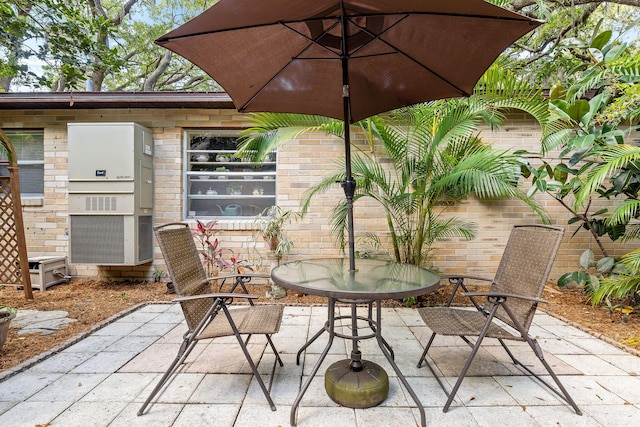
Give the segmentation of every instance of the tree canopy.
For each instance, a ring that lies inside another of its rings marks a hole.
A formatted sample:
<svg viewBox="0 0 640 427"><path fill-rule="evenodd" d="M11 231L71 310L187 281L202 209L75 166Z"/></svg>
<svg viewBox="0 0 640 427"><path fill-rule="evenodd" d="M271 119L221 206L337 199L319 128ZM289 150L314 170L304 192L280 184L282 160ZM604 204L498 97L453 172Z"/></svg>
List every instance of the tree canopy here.
<svg viewBox="0 0 640 427"><path fill-rule="evenodd" d="M184 59L154 44L156 38L194 17L214 4L217 0L1 0L0 11L3 25L0 31L0 91L70 91L77 90L100 91L211 91L222 90L210 77ZM546 24L517 42L502 55L500 62L541 87L549 87L561 80L580 62L575 53L576 47L588 43L594 28L599 26L601 31L611 30L615 37L640 18L640 0L597 1L593 0L489 0L498 5L532 17L545 20ZM633 47L631 54L638 54L639 31L626 32L623 41Z"/></svg>

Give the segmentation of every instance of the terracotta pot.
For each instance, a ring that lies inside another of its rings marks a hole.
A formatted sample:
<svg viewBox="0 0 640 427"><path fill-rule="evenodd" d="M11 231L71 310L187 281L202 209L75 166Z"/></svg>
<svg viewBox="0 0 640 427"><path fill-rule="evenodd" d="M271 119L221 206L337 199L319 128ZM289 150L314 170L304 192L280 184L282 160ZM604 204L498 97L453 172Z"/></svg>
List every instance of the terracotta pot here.
<svg viewBox="0 0 640 427"><path fill-rule="evenodd" d="M15 318L17 314L7 311L0 311L0 350L5 343L7 336L11 320Z"/></svg>

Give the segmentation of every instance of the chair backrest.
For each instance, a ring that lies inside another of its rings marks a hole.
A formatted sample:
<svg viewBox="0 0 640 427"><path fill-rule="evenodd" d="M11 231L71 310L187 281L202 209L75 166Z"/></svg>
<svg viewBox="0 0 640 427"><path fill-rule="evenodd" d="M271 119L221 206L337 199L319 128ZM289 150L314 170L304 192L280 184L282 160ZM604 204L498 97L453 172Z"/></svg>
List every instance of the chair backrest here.
<svg viewBox="0 0 640 427"><path fill-rule="evenodd" d="M183 223L170 223L154 227L154 231L177 295L183 297L210 293L211 289L190 229L188 225ZM180 302L190 331L194 330L208 311L213 303L211 298Z"/></svg>
<svg viewBox="0 0 640 427"><path fill-rule="evenodd" d="M541 297L564 233L563 228L539 225L527 225L525 226L515 226L512 230L494 280L491 290L506 293L537 298ZM510 308L523 326L528 331L537 307L537 303L523 300L510 299L507 303ZM500 309L496 315L501 320L510 325L516 327L504 310Z"/></svg>

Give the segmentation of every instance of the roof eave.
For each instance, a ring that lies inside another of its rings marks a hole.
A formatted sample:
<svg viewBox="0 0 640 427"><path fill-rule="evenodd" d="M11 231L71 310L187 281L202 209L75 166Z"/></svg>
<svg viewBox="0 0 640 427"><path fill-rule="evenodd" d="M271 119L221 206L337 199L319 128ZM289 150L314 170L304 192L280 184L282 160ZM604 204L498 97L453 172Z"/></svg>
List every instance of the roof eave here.
<svg viewBox="0 0 640 427"><path fill-rule="evenodd" d="M230 109L236 108L228 95L222 92L94 92L34 92L32 93L0 93L0 110L24 110L65 109L146 108L197 108Z"/></svg>

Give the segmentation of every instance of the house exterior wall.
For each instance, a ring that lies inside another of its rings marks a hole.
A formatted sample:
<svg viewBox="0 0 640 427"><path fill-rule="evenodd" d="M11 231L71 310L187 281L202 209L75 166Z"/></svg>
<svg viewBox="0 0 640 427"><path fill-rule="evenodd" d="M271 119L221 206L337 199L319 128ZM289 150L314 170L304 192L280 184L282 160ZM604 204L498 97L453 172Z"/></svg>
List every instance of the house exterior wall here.
<svg viewBox="0 0 640 427"><path fill-rule="evenodd" d="M164 108L160 109L136 109L0 110L0 129L44 129L45 161L45 198L23 200L26 237L30 256L68 255L68 155L67 124L71 122L134 122L153 130L155 191L154 224L183 220L183 131L187 129L210 128L236 128L248 125L246 117L233 110ZM479 201L472 198L448 210L451 214L478 223L477 238L473 241L448 240L437 244L432 253L431 267L445 274L462 273L491 277L498 264L511 227L516 224L541 223L528 206L517 200ZM278 155L277 202L283 208L298 211L303 192L336 167L335 163L343 158L344 148L342 140L319 134L308 134L281 148ZM342 189L337 185L333 189L315 198L305 218L290 225L287 230L295 245L286 259L295 259L339 255L328 221L333 202L344 197ZM538 194L537 198L545 207L554 224L565 227L567 231L551 276L555 280L564 272L577 270L579 254L588 247L598 254L597 246L584 229L572 237L576 226L566 226L570 214L552 198ZM496 131L484 129L480 137L499 148L539 150L540 131L533 120L522 114L510 115L504 127ZM254 239L251 221L226 220L221 217L218 223L219 235L223 246L253 257L264 252L264 242ZM165 266L157 246L153 262L138 266L124 267L70 264L71 276L98 276L116 278L150 278L153 265L162 270ZM383 211L370 200L358 200L354 210L356 232L377 232L383 241L388 241ZM619 243L614 244L603 238L611 255L619 256L633 248L632 242L625 247ZM363 150L368 149L356 131L353 137L356 145ZM526 182L522 184L525 190L531 183Z"/></svg>

